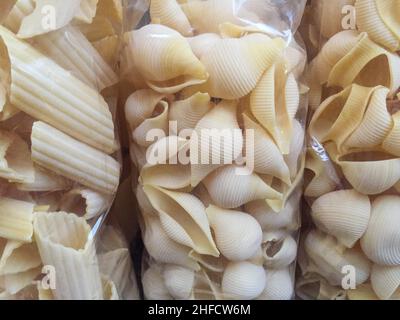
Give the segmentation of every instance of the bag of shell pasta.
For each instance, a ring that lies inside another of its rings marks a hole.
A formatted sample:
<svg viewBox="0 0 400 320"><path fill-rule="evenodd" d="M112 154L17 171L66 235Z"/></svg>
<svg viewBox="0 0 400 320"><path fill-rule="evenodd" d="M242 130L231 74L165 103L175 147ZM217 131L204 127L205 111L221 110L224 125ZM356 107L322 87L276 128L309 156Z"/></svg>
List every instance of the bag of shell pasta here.
<svg viewBox="0 0 400 320"><path fill-rule="evenodd" d="M397 52L400 48L400 30L399 1L358 0L354 1L316 1L310 9L314 17L320 17L320 46L318 55L310 62L310 104L311 114L308 132L310 137L306 163L305 180L305 193L312 223L302 242L300 262L302 277L298 282L298 293L302 298L335 299L400 299L400 183L400 124L399 79L400 58Z"/></svg>
<svg viewBox="0 0 400 320"><path fill-rule="evenodd" d="M96 253L96 235L110 207L118 187L120 173L119 146L113 119L117 99L115 87L118 81L117 73L118 45L122 28L122 4L118 1L101 0L97 1L20 0L16 1L1 1L0 14L0 229L0 299L118 299L116 278L104 271L111 266L112 258ZM99 268L99 261L103 261L103 266Z"/></svg>
<svg viewBox="0 0 400 320"><path fill-rule="evenodd" d="M141 229L146 251L143 261L142 281L145 299L292 299L294 292L294 270L297 248L297 233L299 226L299 205L305 161L304 132L308 90L302 77L306 59L301 40L295 33L305 5L304 1L214 0L199 1L153 0L147 1L129 1L121 67L124 80L129 82L130 92L125 108L131 142L131 156L139 177L134 183L141 212Z"/></svg>

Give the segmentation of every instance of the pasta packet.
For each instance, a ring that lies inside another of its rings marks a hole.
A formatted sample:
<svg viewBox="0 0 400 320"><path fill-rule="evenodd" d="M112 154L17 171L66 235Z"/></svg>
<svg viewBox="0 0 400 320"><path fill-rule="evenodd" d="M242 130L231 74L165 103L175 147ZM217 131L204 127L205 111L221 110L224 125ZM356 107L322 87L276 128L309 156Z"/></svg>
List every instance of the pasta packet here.
<svg viewBox="0 0 400 320"><path fill-rule="evenodd" d="M20 0L16 1L2 1L0 21L0 246L0 299L70 299L75 300L112 299L123 296L116 278L107 278L111 265L107 264L109 258L99 255L96 249L97 234L110 208L119 184L121 170L118 138L114 118L117 100L119 45L122 28L122 3L117 0L100 0L96 1L78 0L69 1L47 0Z"/></svg>
<svg viewBox="0 0 400 320"><path fill-rule="evenodd" d="M311 8L316 16L323 16L329 12L331 19L322 19L320 27L321 45L319 53L310 63L310 108L312 112L308 129L308 149L305 173L305 194L311 223L304 234L299 261L301 276L297 284L297 294L304 299L399 299L400 271L399 241L400 237L400 157L399 96L400 80L398 71L400 66L399 47L399 29L394 27L400 23L399 16L400 5L399 1L357 0L353 1L318 1L318 6ZM350 29L343 30L339 27L347 25Z"/></svg>
<svg viewBox="0 0 400 320"><path fill-rule="evenodd" d="M146 252L143 259L142 283L146 299L250 299L288 300L294 297L294 273L297 250L297 238L300 221L299 209L305 160L304 137L308 87L303 76L306 58L301 39L296 33L306 1L212 0L201 1L153 0L149 1L126 1L127 12L121 62L122 78L129 83L130 94L124 107L129 130L132 161L138 174L133 184L140 209L140 225Z"/></svg>

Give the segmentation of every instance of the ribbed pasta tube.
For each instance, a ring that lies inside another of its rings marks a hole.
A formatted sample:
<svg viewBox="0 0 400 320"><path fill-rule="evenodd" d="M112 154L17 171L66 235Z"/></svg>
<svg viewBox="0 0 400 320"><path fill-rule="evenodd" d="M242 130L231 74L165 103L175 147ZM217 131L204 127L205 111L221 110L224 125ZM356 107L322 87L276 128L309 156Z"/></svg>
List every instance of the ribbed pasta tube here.
<svg viewBox="0 0 400 320"><path fill-rule="evenodd" d="M18 189L23 191L38 192L50 192L55 191L64 190L68 189L71 185L71 181L66 179L38 166L34 166L34 181L31 183L21 183L17 185Z"/></svg>
<svg viewBox="0 0 400 320"><path fill-rule="evenodd" d="M4 40L10 54L12 80L10 101L14 105L34 118L44 121L61 130L75 138L107 153L115 152L116 147L112 115L106 102L100 94L79 80L70 73L59 66L50 59L40 53L28 44L16 38L14 34L5 28L0 26L0 35Z"/></svg>
<svg viewBox="0 0 400 320"><path fill-rule="evenodd" d="M33 214L35 204L28 202L16 200L9 198L0 198L0 237L5 238L11 240L15 240L25 242L31 242L33 233L33 228L32 224Z"/></svg>
<svg viewBox="0 0 400 320"><path fill-rule="evenodd" d="M120 165L116 160L106 154L80 142L72 138L60 131L42 122L35 122L32 129L32 160L43 167L90 188L97 191L108 194L113 194L117 189L119 181L120 171Z"/></svg>
<svg viewBox="0 0 400 320"><path fill-rule="evenodd" d="M76 27L68 26L64 28L35 38L34 41L34 46L39 50L52 59L62 67L70 71L78 78L96 90L100 91L117 83L118 79L117 76L108 64L103 59L94 47Z"/></svg>
<svg viewBox="0 0 400 320"><path fill-rule="evenodd" d="M55 299L64 300L99 300L103 299L103 295L102 284L93 240L90 236L90 227L83 218L63 212L55 212L51 213L36 213L34 220L34 228L35 238L38 245L40 255L44 265L54 266L56 282L56 287L53 291Z"/></svg>

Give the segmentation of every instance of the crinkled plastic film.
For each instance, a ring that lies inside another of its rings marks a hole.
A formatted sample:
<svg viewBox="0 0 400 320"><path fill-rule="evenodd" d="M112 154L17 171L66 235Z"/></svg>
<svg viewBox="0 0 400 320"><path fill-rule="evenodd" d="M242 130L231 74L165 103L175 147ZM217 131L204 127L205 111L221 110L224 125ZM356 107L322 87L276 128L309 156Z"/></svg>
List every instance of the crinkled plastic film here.
<svg viewBox="0 0 400 320"><path fill-rule="evenodd" d="M116 119L119 48L123 23L121 1L45 1L19 0L15 1L1 1L0 12L0 229L0 299L83 299L137 299L136 283L131 281L133 271L127 244L110 244L111 239L121 237L114 229L107 229L108 237L98 235L119 186L121 164Z"/></svg>
<svg viewBox="0 0 400 320"><path fill-rule="evenodd" d="M297 294L302 299L399 300L400 272L399 241L400 237L400 198L399 107L399 87L398 70L400 59L398 54L399 44L398 30L400 3L396 1L364 0L347 1L311 1L301 28L303 35L308 33L307 43L314 44L315 57L311 60L309 73L310 87L310 119L308 129L308 148L305 173L305 198L308 205L307 226L302 234L299 262L301 271L297 284Z"/></svg>
<svg viewBox="0 0 400 320"><path fill-rule="evenodd" d="M121 63L121 74L126 94L125 112L129 135L131 159L135 169L133 184L140 209L140 225L146 252L143 259L141 279L146 299L233 299L288 300L294 298L294 275L297 252L297 241L300 224L300 202L305 162L304 142L308 87L303 73L306 65L306 53L300 36L296 33L306 1L213 0L201 1L127 1L127 7ZM224 138L223 146L217 144L219 136Z"/></svg>

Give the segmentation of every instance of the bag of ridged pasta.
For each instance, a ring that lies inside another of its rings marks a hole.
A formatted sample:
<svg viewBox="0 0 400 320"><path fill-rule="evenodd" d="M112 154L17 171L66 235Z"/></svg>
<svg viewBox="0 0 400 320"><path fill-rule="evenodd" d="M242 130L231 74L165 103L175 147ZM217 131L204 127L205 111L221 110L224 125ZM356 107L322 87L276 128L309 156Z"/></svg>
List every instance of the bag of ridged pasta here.
<svg viewBox="0 0 400 320"><path fill-rule="evenodd" d="M140 210L141 229L146 252L143 259L142 281L145 299L292 299L294 292L294 272L297 248L297 233L299 226L299 204L305 160L304 133L308 89L302 76L306 60L300 37L295 34L305 5L304 1L214 0L199 1L154 0L150 1L127 1L128 5L121 64L123 79L129 83L130 93L125 108L131 142L131 156L139 177L134 183Z"/></svg>
<svg viewBox="0 0 400 320"><path fill-rule="evenodd" d="M319 54L310 62L310 108L309 139L305 176L305 195L309 208L311 224L304 236L299 262L303 275L297 282L299 296L308 299L400 299L400 269L400 153L400 126L399 79L400 58L397 52L400 47L400 15L400 1L358 0L354 1L315 1L310 9L314 17L322 17L320 24L320 37ZM328 14L331 19L323 19Z"/></svg>
<svg viewBox="0 0 400 320"><path fill-rule="evenodd" d="M117 98L115 86L118 81L117 73L118 45L122 28L122 4L118 1L101 0L97 1L18 0L14 1L1 1L0 14L0 227L0 299L114 299L118 297L118 285L112 275L103 272L112 258L96 251L97 233L110 207L118 187L120 174L119 147L113 117Z"/></svg>

